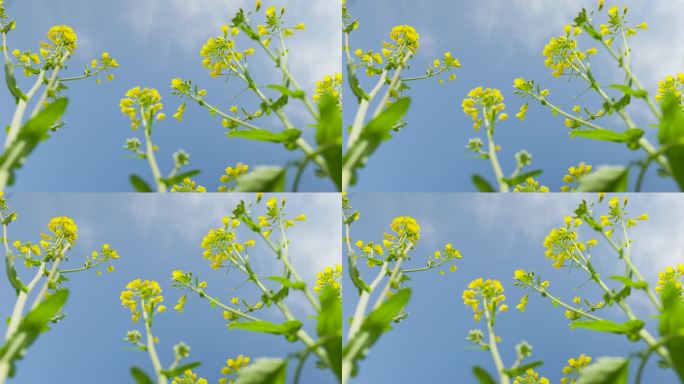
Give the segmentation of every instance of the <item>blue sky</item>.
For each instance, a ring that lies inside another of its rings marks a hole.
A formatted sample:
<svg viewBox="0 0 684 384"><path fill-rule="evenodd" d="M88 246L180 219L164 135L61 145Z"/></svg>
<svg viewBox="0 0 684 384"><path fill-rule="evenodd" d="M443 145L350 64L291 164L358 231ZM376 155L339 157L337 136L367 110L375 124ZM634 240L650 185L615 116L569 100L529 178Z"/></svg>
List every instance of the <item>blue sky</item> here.
<svg viewBox="0 0 684 384"><path fill-rule="evenodd" d="M514 115L524 100L513 93L513 79L520 77L531 78L551 90L551 99L568 110L577 103L597 109L601 106L581 82L554 78L543 63L542 50L551 37L562 34L564 25L571 22L583 6L593 8L596 0L564 1L524 0L499 1L495 0L466 1L426 0L419 6L408 0L382 0L372 1L348 0L350 12L360 21L360 27L351 37L352 48L379 49L395 24L411 24L420 33L420 47L407 76L423 74L426 66L449 50L459 59L464 67L457 71L458 81L439 86L435 80L413 82L407 94L413 100L406 118L409 126L380 147L360 174L359 184L352 190L373 192L454 191L474 191L469 178L477 172L493 180L489 162L471 157L465 149L468 139L475 136L470 118L462 113L461 102L471 88L482 86L502 89L510 117ZM570 138L561 118L554 118L550 111L531 102L526 121L512 119L497 126L496 139L503 149L499 156L507 175L514 167L514 153L524 148L534 156L532 168L541 167L545 173L538 179L557 192L567 168L582 161L595 165L624 165L641 157L641 153L631 152L623 145ZM657 0L648 2L626 0L619 3L630 5L630 19L635 23L648 22L650 29L639 34L632 42L634 71L649 90L654 91L658 80L669 74L681 72L684 67L684 47L672 42L684 40L684 29L680 22L682 1ZM622 76L618 68L602 54L592 62L599 81L606 85L622 81ZM651 142L656 143L656 131L648 126L653 123L645 104L635 103L630 110L638 126L644 127ZM644 191L676 191L675 182L657 177L654 167L644 182ZM624 130L622 122L612 118L601 122L610 128ZM345 108L345 125L351 124L355 107ZM363 85L370 87L365 75L361 73ZM607 7L618 3L608 0Z"/></svg>
<svg viewBox="0 0 684 384"><path fill-rule="evenodd" d="M8 13L17 20L18 28L9 35L9 47L36 50L51 25L70 24L78 34L78 46L66 76L80 75L83 64L107 51L121 63L114 82L96 85L94 79L72 83L67 93L71 103L64 117L66 126L48 142L42 143L19 173L15 191L57 192L64 191L86 192L91 191L112 192L133 191L127 180L130 173L137 173L151 181L150 171L145 161L128 158L122 148L127 138L132 136L129 120L119 112L119 100L128 89L136 85L154 87L160 90L169 120L155 125L155 141L160 147L157 157L164 175L172 168L171 154L181 147L191 155L190 169L200 169L204 172L195 179L215 192L224 167L240 162L252 165L283 165L296 155L274 144L227 139L219 118L212 118L198 105L188 105L183 124L170 117L182 100L170 94L170 80L175 77L190 78L208 90L208 99L226 110L234 103L255 111L259 103L240 84L211 78L202 66L199 51L208 38L218 35L222 24L227 24L240 7L253 8L253 0L199 0L191 2L159 0L100 2L81 0L60 1L38 0L33 2L5 1ZM302 86L311 92L317 79L340 70L339 32L340 28L339 1L273 0L264 5L286 5L287 19L293 25L303 21L309 27L291 40L291 67ZM256 80L265 86L279 80L278 71L259 54L252 61ZM335 189L331 182L314 177L311 167L302 181L300 191L327 191ZM288 110L295 125L302 128L307 139L312 142L313 133L303 105ZM8 117L15 109L7 91L0 98L0 107ZM276 131L282 128L272 119L263 119L259 123Z"/></svg>
<svg viewBox="0 0 684 384"><path fill-rule="evenodd" d="M79 238L73 250L68 265L78 268L83 257L107 241L122 256L116 263L116 272L98 277L91 271L75 274L67 286L72 292L64 311L69 315L49 332L42 335L19 364L18 376L11 383L21 384L45 382L68 383L127 383L133 381L129 374L129 367L136 365L152 372L147 353L127 350L123 339L127 331L134 328L129 311L120 305L119 294L128 281L138 278L156 279L160 282L169 311L156 317L153 333L162 340L158 347L163 362L170 365L173 344L182 340L191 346L191 356L187 361L203 361L198 373L213 383L217 382L220 369L227 359L241 353L250 356L280 357L299 349L299 344L291 344L275 336L227 330L219 310L214 309L196 296L189 295L184 315L170 309L182 293L171 285L171 272L176 269L192 270L208 282L208 290L225 301L236 295L254 303L260 297L241 276L212 270L201 256L200 241L209 229L220 225L221 217L229 213L240 199L252 200L254 195L160 196L125 194L10 194L8 202L19 214L19 219L10 226L10 239L37 241L52 216L63 215L71 216L79 227ZM317 271L328 265L339 263L341 248L339 221L340 199L334 194L315 194L287 195L289 215L307 214L310 219L291 230L291 258L303 277L311 284ZM258 245L253 254L254 269L263 275L279 273L280 268L272 254ZM334 383L332 373L318 370L310 359L303 376L304 383ZM14 298L6 278L0 280L0 311L3 319L10 314ZM290 308L301 318L312 315L303 299L294 295L289 301ZM264 311L260 316L279 323L283 319L273 311ZM312 321L305 321L306 327L311 331Z"/></svg>
<svg viewBox="0 0 684 384"><path fill-rule="evenodd" d="M416 194L352 194L350 198L352 205L361 212L361 219L352 225L353 240L379 241L394 217L406 215L415 217L421 227L421 237L408 266L421 267L426 257L449 241L462 252L463 258L458 262L459 272L439 276L436 270L411 275L412 298L406 309L410 316L380 339L361 366L356 383L424 382L445 383L472 383L471 367L477 364L494 371L489 353L472 348L465 339L469 330L477 327L472 318L472 310L463 305L461 294L470 281L479 277L499 279L504 284L508 304L513 308L525 291L513 285L513 270L521 268L533 271L551 281L551 291L569 300L577 294L587 298L594 292L583 276L563 270L555 270L544 256L543 239L551 228L563 225L563 217L571 213L582 198L591 199L591 195L546 195ZM504 360L510 365L515 358L514 345L524 339L533 345L534 353L531 360L540 359L546 361L539 371L553 382L558 382L562 368L568 358L584 353L594 356L622 356L643 346L631 343L621 336L582 330L571 331L562 311L532 293L525 313L512 310L497 317L496 330L504 341L500 344ZM636 195L632 194L628 211L635 216L648 211L651 220L633 228L633 258L647 280L655 281L658 272L666 266L684 262L684 240L680 237L681 218L684 213L684 199L677 195ZM593 254L600 273L605 276L617 274L624 270L610 251L600 243ZM658 369L653 360L645 373L646 382L676 383L675 375ZM645 296L635 293L629 302L642 319L654 313ZM344 316L351 316L358 296L348 289L344 303ZM612 310L602 315L612 319L623 319L622 314ZM647 326L656 333L654 319Z"/></svg>

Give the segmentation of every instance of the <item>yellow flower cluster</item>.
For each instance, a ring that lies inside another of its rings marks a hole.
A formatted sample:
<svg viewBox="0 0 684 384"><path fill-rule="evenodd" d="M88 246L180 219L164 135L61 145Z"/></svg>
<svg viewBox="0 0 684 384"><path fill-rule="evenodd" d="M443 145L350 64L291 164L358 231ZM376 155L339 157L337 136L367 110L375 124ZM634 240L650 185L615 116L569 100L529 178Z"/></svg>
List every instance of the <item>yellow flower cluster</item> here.
<svg viewBox="0 0 684 384"><path fill-rule="evenodd" d="M215 270L223 266L225 261L236 262L240 253L247 247L255 246L254 240L248 240L241 243L237 241L236 235L232 230L241 224L239 220L225 217L223 219L224 227L220 228L211 229L203 239L200 246L204 249L202 256L211 262L210 266Z"/></svg>
<svg viewBox="0 0 684 384"><path fill-rule="evenodd" d="M322 292L325 288L330 287L337 291L339 296L341 293L342 264L338 264L333 267L328 266L322 271L318 272L316 276L316 280L314 288L314 292L318 293Z"/></svg>
<svg viewBox="0 0 684 384"><path fill-rule="evenodd" d="M361 252L365 254L370 255L374 253L378 255L382 255L384 254L384 250L382 246L382 245L371 242L364 243L362 240L357 240L355 244L361 251Z"/></svg>
<svg viewBox="0 0 684 384"><path fill-rule="evenodd" d="M409 49L411 53L415 53L419 46L419 40L420 36L412 26L408 25L398 25L393 27L390 33L390 38L393 43L384 42L385 49L401 51L405 48Z"/></svg>
<svg viewBox="0 0 684 384"><path fill-rule="evenodd" d="M239 371L241 369L247 366L251 361L250 357L239 355L234 359L230 358L226 361L226 365L220 370L223 375L236 375ZM219 378L219 384L232 384L236 383L236 376L231 378Z"/></svg>
<svg viewBox="0 0 684 384"><path fill-rule="evenodd" d="M182 193L205 193L207 189L203 186L199 185L194 181L186 176L181 183L173 185L169 192Z"/></svg>
<svg viewBox="0 0 684 384"><path fill-rule="evenodd" d="M174 378L171 384L208 384L208 381L206 379L199 377L193 371L189 369L184 371L182 376Z"/></svg>
<svg viewBox="0 0 684 384"><path fill-rule="evenodd" d="M658 278L658 282L656 288L656 292L660 293L669 285L673 286L680 291L682 295L684 295L684 291L683 287L684 283L684 264L679 264L675 267L669 265L664 271L659 273Z"/></svg>
<svg viewBox="0 0 684 384"><path fill-rule="evenodd" d="M502 302L505 301L504 288L500 281L491 279L484 280L483 278L479 278L470 282L467 290L464 290L462 297L464 304L471 307L474 313L474 317L475 321L479 321L486 311L492 316L498 312L504 312L508 310L508 306Z"/></svg>
<svg viewBox="0 0 684 384"><path fill-rule="evenodd" d="M161 97L157 89L151 88L145 88L135 87L130 89L126 92L125 97L121 99L120 104L121 111L124 115L128 116L131 121L131 126L132 130L136 130L140 123L137 112L141 111L142 117L140 118L151 121L154 115L159 120L163 120L166 116L161 112L157 114L163 107L161 101Z"/></svg>
<svg viewBox="0 0 684 384"><path fill-rule="evenodd" d="M225 168L224 173L220 178L220 182L228 185L218 187L218 192L224 192L233 191L236 185L237 178L244 175L249 171L249 166L245 164L241 163L237 163L234 167L229 166Z"/></svg>
<svg viewBox="0 0 684 384"><path fill-rule="evenodd" d="M238 63L247 55L253 53L253 49L242 52L234 50L235 46L235 42L226 35L208 39L201 49L200 54L203 59L201 64L210 70L210 76L215 77L223 74L224 69L236 70L236 63ZM236 28L232 31L239 31Z"/></svg>
<svg viewBox="0 0 684 384"><path fill-rule="evenodd" d="M545 256L554 261L553 266L558 269L564 266L567 260L573 260L577 251L583 251L585 248L585 244L577 241L577 232L573 229L581 224L581 220L567 216L566 221L567 226L552 229L545 238L543 244L546 249Z"/></svg>
<svg viewBox="0 0 684 384"><path fill-rule="evenodd" d="M468 97L462 101L463 112L474 120L474 129L479 130L483 122L480 116L480 112L483 112L483 118L493 120L496 118L497 114L505 109L503 102L504 98L500 90L493 88L488 88L478 87L473 89L468 93ZM508 116L504 113L498 116L501 120L505 120Z"/></svg>
<svg viewBox="0 0 684 384"><path fill-rule="evenodd" d="M658 82L658 88L657 93L655 97L658 102L662 102L665 98L671 95L678 99L684 109L684 73L678 73L676 76L670 75L664 79Z"/></svg>
<svg viewBox="0 0 684 384"><path fill-rule="evenodd" d="M27 257L31 257L31 255L40 256L42 252L39 246L30 242L23 242L16 240L12 244L17 250L19 254ZM45 243L47 247L50 244Z"/></svg>
<svg viewBox="0 0 684 384"><path fill-rule="evenodd" d="M528 369L523 376L519 376L514 379L513 384L550 384L549 378L544 377L540 377L539 373L538 373L532 369Z"/></svg>
<svg viewBox="0 0 684 384"><path fill-rule="evenodd" d="M416 220L412 217L406 216L401 216L394 218L390 226L394 233L394 234L385 233L384 235L385 239L384 244L387 249L391 248L391 244L404 239L415 245L415 244L420 238L420 227Z"/></svg>
<svg viewBox="0 0 684 384"><path fill-rule="evenodd" d="M526 179L524 184L519 184L515 186L513 192L520 193L547 193L550 191L548 187L540 184L539 182L532 177Z"/></svg>
<svg viewBox="0 0 684 384"><path fill-rule="evenodd" d="M578 190L579 184L579 180L584 176L588 175L592 171L592 166L581 161L576 167L572 166L568 168L568 173L563 177L563 181L566 185L561 186L561 192L574 192Z"/></svg>
<svg viewBox="0 0 684 384"><path fill-rule="evenodd" d="M51 27L47 34L48 38L52 44L43 42L41 44L43 49L54 50L58 49L62 47L72 53L75 49L77 45L77 36L73 29L66 25L56 25Z"/></svg>
<svg viewBox="0 0 684 384"><path fill-rule="evenodd" d="M126 307L132 312L132 321L136 322L139 320L141 313L138 308L139 303L144 311L151 315L155 310L155 306L157 312L163 312L167 309L160 303L163 301L162 290L159 284L155 281L137 279L128 283L125 290L121 292L120 298L122 306Z"/></svg>
<svg viewBox="0 0 684 384"><path fill-rule="evenodd" d="M44 240L53 240L56 238L62 238L68 242L69 244L73 244L77 239L77 233L78 229L76 225L72 219L65 216L52 218L48 224L49 231L53 233L54 237L50 236L44 236Z"/></svg>
<svg viewBox="0 0 684 384"><path fill-rule="evenodd" d="M326 95L332 96L337 101L337 105L341 107L341 97L342 77L342 73L337 73L332 76L327 75L322 79L316 82L316 88L315 92L313 96L313 100L317 102Z"/></svg>
<svg viewBox="0 0 684 384"><path fill-rule="evenodd" d="M582 354L576 359L571 357L568 361L568 365L563 368L563 373L567 376L574 375L571 377L565 377L561 378L561 384L576 383L578 380L578 376L582 369L586 367L591 363L592 359L591 357L584 354Z"/></svg>
<svg viewBox="0 0 684 384"><path fill-rule="evenodd" d="M545 58L545 65L553 70L553 76L558 77L568 73L567 70L575 70L576 65L576 61L583 61L586 57L586 53L581 51L577 50L577 41L573 40L569 34L566 36L553 37L545 47L544 46L543 54Z"/></svg>
<svg viewBox="0 0 684 384"><path fill-rule="evenodd" d="M440 263L451 261L463 258L459 250L454 248L451 243L447 243L442 249L434 252L434 261ZM450 264L449 271L453 273L458 271L458 267L454 264ZM440 275L444 275L444 271L440 270Z"/></svg>

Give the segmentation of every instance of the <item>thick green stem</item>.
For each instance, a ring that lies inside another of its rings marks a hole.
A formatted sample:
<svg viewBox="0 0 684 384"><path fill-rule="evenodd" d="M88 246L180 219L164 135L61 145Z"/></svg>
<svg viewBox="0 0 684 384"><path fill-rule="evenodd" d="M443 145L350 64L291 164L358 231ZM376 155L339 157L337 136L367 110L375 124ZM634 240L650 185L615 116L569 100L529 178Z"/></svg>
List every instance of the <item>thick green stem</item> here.
<svg viewBox="0 0 684 384"><path fill-rule="evenodd" d="M494 331L492 314L490 314L487 301L485 299L483 305L487 324L488 334L488 340L489 350L496 367L499 378L499 384L510 384L510 379L504 371L505 367L498 349L497 342L497 337Z"/></svg>

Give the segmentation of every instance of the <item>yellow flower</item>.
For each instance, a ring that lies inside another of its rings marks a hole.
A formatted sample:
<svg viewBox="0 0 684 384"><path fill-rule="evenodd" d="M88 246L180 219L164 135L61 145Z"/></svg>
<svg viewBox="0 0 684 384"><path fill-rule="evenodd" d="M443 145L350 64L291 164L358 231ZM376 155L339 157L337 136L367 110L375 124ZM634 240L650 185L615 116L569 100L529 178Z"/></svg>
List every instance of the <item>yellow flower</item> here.
<svg viewBox="0 0 684 384"><path fill-rule="evenodd" d="M53 233L56 238L62 238L71 244L73 244L77 239L77 233L78 229L76 225L72 219L65 216L52 218L48 224L48 229Z"/></svg>
<svg viewBox="0 0 684 384"><path fill-rule="evenodd" d="M420 37L416 30L412 26L406 25L398 25L393 27L390 33L390 38L393 43L385 43L385 48L393 50L407 48L411 53L415 53L419 46L419 39Z"/></svg>
<svg viewBox="0 0 684 384"><path fill-rule="evenodd" d="M314 288L314 292L321 293L326 287L332 287L340 296L341 292L342 266L341 264L338 264L333 267L328 266L322 271L317 273L316 280Z"/></svg>
<svg viewBox="0 0 684 384"><path fill-rule="evenodd" d="M337 104L341 107L341 97L342 77L341 73L337 73L332 76L327 75L322 79L316 82L316 88L315 92L313 96L313 100L317 102L321 100L326 94L332 97L337 100Z"/></svg>
<svg viewBox="0 0 684 384"><path fill-rule="evenodd" d="M120 100L120 107L122 114L128 116L131 121L131 129L136 130L142 119L146 121L152 119L163 107L160 94L155 88L145 88L135 87L130 89L126 92L125 97ZM138 116L140 112L142 116Z"/></svg>
<svg viewBox="0 0 684 384"><path fill-rule="evenodd" d="M549 379L545 377L541 377L537 372L532 369L526 369L524 376L518 376L514 379L513 384L550 384Z"/></svg>
<svg viewBox="0 0 684 384"><path fill-rule="evenodd" d="M562 384L569 383L576 383L582 370L588 366L592 362L592 357L582 354L577 358L570 358L568 361L568 365L563 368L562 373L567 376L561 379Z"/></svg>
<svg viewBox="0 0 684 384"><path fill-rule="evenodd" d="M658 277L658 281L655 289L657 293L662 293L666 286L672 286L679 290L683 296L684 294L683 286L684 282L684 264L679 264L675 267L669 265L664 271L659 273Z"/></svg>
<svg viewBox="0 0 684 384"><path fill-rule="evenodd" d="M545 57L545 65L553 70L553 76L558 77L569 72L569 70L573 70L577 63L586 57L585 53L577 50L577 42L569 36L565 36L553 37L544 48L543 53Z"/></svg>
<svg viewBox="0 0 684 384"><path fill-rule="evenodd" d="M462 107L464 114L471 117L474 122L474 129L478 131L483 123L483 119L490 121L495 119L498 113L503 111L505 107L503 103L503 96L499 90L494 88L488 88L478 87L473 89L468 93L468 97L462 101ZM507 119L508 115L503 112L500 117L503 116L503 120ZM481 111L484 116L479 116Z"/></svg>
<svg viewBox="0 0 684 384"><path fill-rule="evenodd" d="M71 53L73 52L77 45L77 36L73 29L66 25L56 25L51 27L47 34L48 39L54 44L48 47L52 49L57 47L62 46L66 49Z"/></svg>
<svg viewBox="0 0 684 384"><path fill-rule="evenodd" d="M238 355L235 359L230 358L226 361L226 365L221 369L221 374L229 377L220 379L218 384L234 384L236 381L236 377L238 372L249 364L251 360L250 358L242 355Z"/></svg>
<svg viewBox="0 0 684 384"><path fill-rule="evenodd" d="M194 181L186 176L180 184L175 184L171 187L170 192L177 193L205 193L207 189L203 186L199 185Z"/></svg>
<svg viewBox="0 0 684 384"><path fill-rule="evenodd" d="M136 279L128 283L125 290L121 292L120 298L122 306L126 307L133 313L133 321L136 323L141 314L140 309L141 309L151 316L155 309L159 312L165 311L165 306L161 305L163 298L161 295L162 289L156 281Z"/></svg>
<svg viewBox="0 0 684 384"><path fill-rule="evenodd" d="M400 216L395 218L394 218L390 226L394 232L394 234L385 234L385 238L389 241L394 241L404 239L414 244L420 239L420 227L414 218L407 216Z"/></svg>
<svg viewBox="0 0 684 384"><path fill-rule="evenodd" d="M670 75L663 79L658 82L658 88L657 93L655 97L658 102L663 102L668 96L672 96L679 100L680 100L680 104L684 109L684 73L678 73L676 76Z"/></svg>
<svg viewBox="0 0 684 384"><path fill-rule="evenodd" d="M572 166L568 168L568 173L563 177L563 181L566 185L562 189L563 192L576 192L579 186L579 182L581 178L587 175L591 172L593 168L591 165L581 162L576 166Z"/></svg>
<svg viewBox="0 0 684 384"><path fill-rule="evenodd" d="M490 317L498 311L503 312L507 310L508 306L502 303L505 299L503 284L497 280L479 278L470 282L468 289L463 292L462 297L464 304L471 307L474 313L475 320L479 321L482 316L486 314Z"/></svg>

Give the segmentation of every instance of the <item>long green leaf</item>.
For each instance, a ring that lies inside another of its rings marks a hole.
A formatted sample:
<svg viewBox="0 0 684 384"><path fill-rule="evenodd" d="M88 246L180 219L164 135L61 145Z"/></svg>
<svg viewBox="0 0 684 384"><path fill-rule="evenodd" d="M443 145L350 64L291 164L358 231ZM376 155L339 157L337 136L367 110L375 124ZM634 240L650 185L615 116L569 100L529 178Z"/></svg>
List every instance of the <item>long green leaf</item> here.
<svg viewBox="0 0 684 384"><path fill-rule="evenodd" d="M285 188L286 174L286 169L281 167L269 166L257 166L253 171L245 175L241 176L237 179L237 192L283 192Z"/></svg>
<svg viewBox="0 0 684 384"><path fill-rule="evenodd" d="M667 285L663 291L662 296L663 309L660 318L659 327L659 331L662 337L667 339L665 346L669 353L674 369L682 382L684 382L684 304L681 300L680 295L680 290L676 287L672 285Z"/></svg>
<svg viewBox="0 0 684 384"><path fill-rule="evenodd" d="M602 166L595 171L580 178L578 190L580 192L624 192L628 189L629 175L629 169L624 167L616 166Z"/></svg>
<svg viewBox="0 0 684 384"><path fill-rule="evenodd" d="M340 191L342 187L342 119L341 112L337 104L337 100L331 96L327 96L319 101L319 120L316 127L316 142L319 148L322 148L321 154L325 161L330 173L330 177Z"/></svg>
<svg viewBox="0 0 684 384"><path fill-rule="evenodd" d="M285 384L287 375L287 360L272 358L259 358L252 364L238 371L238 383L243 384Z"/></svg>
<svg viewBox="0 0 684 384"><path fill-rule="evenodd" d="M663 101L662 106L662 119L660 125L658 138L661 145L670 147L664 153L666 157L669 161L673 177L679 186L680 190L684 191L684 112L680 106L678 97L670 96Z"/></svg>
<svg viewBox="0 0 684 384"><path fill-rule="evenodd" d="M341 362L342 360L342 303L337 291L331 287L327 287L320 295L320 310L317 320L317 333L320 340L324 340L323 347L333 365L331 368L337 377L341 380L342 372Z"/></svg>
<svg viewBox="0 0 684 384"><path fill-rule="evenodd" d="M580 373L580 377L576 384L627 384L629 373L629 360L622 358L605 357L597 359L597 362L585 368Z"/></svg>

